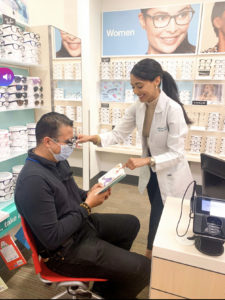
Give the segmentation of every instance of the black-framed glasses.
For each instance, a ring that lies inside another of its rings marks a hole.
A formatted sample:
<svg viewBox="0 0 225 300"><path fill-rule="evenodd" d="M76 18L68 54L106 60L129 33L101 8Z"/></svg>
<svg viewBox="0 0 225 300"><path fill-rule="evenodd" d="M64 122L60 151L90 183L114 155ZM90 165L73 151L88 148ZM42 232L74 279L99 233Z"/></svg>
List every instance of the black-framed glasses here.
<svg viewBox="0 0 225 300"><path fill-rule="evenodd" d="M189 10L185 10L175 15L164 14L160 14L153 16L150 15L146 13L143 15L146 17L148 17L152 19L154 27L157 28L163 28L169 25L170 22L172 18L174 19L177 25L187 25L191 20L195 12L193 9L187 9Z"/></svg>
<svg viewBox="0 0 225 300"><path fill-rule="evenodd" d="M42 100L38 101L40 100L35 100L34 104L37 105L41 104L42 106L44 103L44 101Z"/></svg>
<svg viewBox="0 0 225 300"><path fill-rule="evenodd" d="M10 184L11 184L12 180L12 177L11 179L1 180L0 179L0 184L4 184L2 185L7 186Z"/></svg>
<svg viewBox="0 0 225 300"><path fill-rule="evenodd" d="M24 32L23 34L24 38L26 36L28 36L32 39L40 40L40 35L33 32Z"/></svg>
<svg viewBox="0 0 225 300"><path fill-rule="evenodd" d="M12 88L15 87L17 91L18 91L22 90L27 91L28 87L28 85L9 85L8 88Z"/></svg>
<svg viewBox="0 0 225 300"><path fill-rule="evenodd" d="M39 99L39 98L43 99L43 94L36 93L33 95L35 99Z"/></svg>
<svg viewBox="0 0 225 300"><path fill-rule="evenodd" d="M23 37L21 36L19 36L15 34L9 34L1 36L4 38L8 37L12 37L10 38L15 41L19 41L22 42L23 41Z"/></svg>
<svg viewBox="0 0 225 300"><path fill-rule="evenodd" d="M5 194L9 193L13 191L13 187L11 186L7 186L9 187L5 187L5 188L0 190L0 196L6 196L3 194Z"/></svg>
<svg viewBox="0 0 225 300"><path fill-rule="evenodd" d="M8 107L11 103L16 102L18 106L22 106L24 103L24 105L28 105L28 99L18 99L20 100L16 99L17 100L10 100L8 103Z"/></svg>
<svg viewBox="0 0 225 300"><path fill-rule="evenodd" d="M2 45L8 50L24 50L24 46L14 43L9 43Z"/></svg>
<svg viewBox="0 0 225 300"><path fill-rule="evenodd" d="M13 93L8 93L9 98L11 95L15 95L15 97L20 99L20 98L24 97L22 98L26 98L27 97L27 93L26 92L22 93L18 92L11 92Z"/></svg>
<svg viewBox="0 0 225 300"><path fill-rule="evenodd" d="M34 92L40 91L41 93L43 91L43 87L42 86L38 87L40 86L34 86L33 88Z"/></svg>
<svg viewBox="0 0 225 300"><path fill-rule="evenodd" d="M5 92L0 92L0 99L3 98L7 99L9 97L9 93Z"/></svg>
<svg viewBox="0 0 225 300"><path fill-rule="evenodd" d="M22 33L22 29L20 27L13 25L3 25L2 30L3 28L3 32L5 30L9 30L10 28L11 32L16 33L22 34L20 33Z"/></svg>
<svg viewBox="0 0 225 300"><path fill-rule="evenodd" d="M76 147L76 142L78 138L76 135L74 137L64 142L65 144L74 148Z"/></svg>
<svg viewBox="0 0 225 300"><path fill-rule="evenodd" d="M76 142L78 138L76 135L75 136L68 140L61 142L60 142L56 139L51 139L55 142L58 143L62 143L74 148L76 147Z"/></svg>
<svg viewBox="0 0 225 300"><path fill-rule="evenodd" d="M9 101L5 101L7 100L3 101L0 101L0 107L5 107L3 106L8 107L9 105Z"/></svg>
<svg viewBox="0 0 225 300"><path fill-rule="evenodd" d="M21 76L14 76L14 81L17 83L21 83L19 82L26 83L27 81L27 77Z"/></svg>
<svg viewBox="0 0 225 300"><path fill-rule="evenodd" d="M4 196L0 196L0 201L6 201L11 199L13 195L13 191L12 193L7 194Z"/></svg>
<svg viewBox="0 0 225 300"><path fill-rule="evenodd" d="M33 40L27 40L29 41L24 41L24 45L26 46L26 45L30 46L37 47L39 48L41 45L41 43L39 42L37 42Z"/></svg>

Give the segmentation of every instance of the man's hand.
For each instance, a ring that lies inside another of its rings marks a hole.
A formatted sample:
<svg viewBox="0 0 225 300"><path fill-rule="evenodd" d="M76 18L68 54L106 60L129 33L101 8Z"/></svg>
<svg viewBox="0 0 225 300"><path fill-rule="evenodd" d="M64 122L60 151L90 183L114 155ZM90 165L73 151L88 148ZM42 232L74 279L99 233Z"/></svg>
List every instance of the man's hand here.
<svg viewBox="0 0 225 300"><path fill-rule="evenodd" d="M134 170L135 169L146 165L150 165L151 159L150 157L145 157L147 158L132 158L128 159L128 161L122 166L128 168L132 170Z"/></svg>
<svg viewBox="0 0 225 300"><path fill-rule="evenodd" d="M95 184L88 193L85 201L89 206L91 208L95 207L102 204L104 201L108 199L108 198L111 194L111 188L110 188L106 191L100 194L97 194L98 190L99 192L103 186L104 185L97 183L99 184Z"/></svg>

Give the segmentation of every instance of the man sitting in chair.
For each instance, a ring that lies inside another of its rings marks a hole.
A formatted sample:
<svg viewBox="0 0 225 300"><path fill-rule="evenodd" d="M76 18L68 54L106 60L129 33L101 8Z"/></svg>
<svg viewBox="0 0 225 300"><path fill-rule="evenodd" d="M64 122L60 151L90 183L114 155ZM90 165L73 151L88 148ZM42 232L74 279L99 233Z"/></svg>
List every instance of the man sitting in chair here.
<svg viewBox="0 0 225 300"><path fill-rule="evenodd" d="M43 257L48 268L55 272L64 276L106 278L108 282L99 282L94 284L93 291L105 298L135 298L140 291L149 283L150 269L150 260L143 256L129 251L140 227L138 219L134 216L126 214L103 214L91 213L92 208L102 204L110 195L110 189L103 193L96 194L101 187L100 183L96 184L87 192L79 188L73 179L72 172L67 159L76 146L76 140L73 133L73 122L64 115L54 112L43 115L36 125L36 133L37 147L28 151L26 162L17 180L15 195L15 203L20 214L24 217L34 236L38 252L42 258Z"/></svg>

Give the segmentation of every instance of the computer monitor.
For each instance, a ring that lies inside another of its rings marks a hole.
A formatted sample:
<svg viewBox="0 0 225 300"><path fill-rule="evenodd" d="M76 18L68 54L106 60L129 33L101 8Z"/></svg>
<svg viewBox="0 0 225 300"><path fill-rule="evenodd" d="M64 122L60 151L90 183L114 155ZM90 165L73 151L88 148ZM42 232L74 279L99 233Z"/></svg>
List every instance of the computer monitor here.
<svg viewBox="0 0 225 300"><path fill-rule="evenodd" d="M202 195L208 197L216 198L221 199L225 199L225 160L214 157L204 153L202 153L201 155L201 159L202 181Z"/></svg>

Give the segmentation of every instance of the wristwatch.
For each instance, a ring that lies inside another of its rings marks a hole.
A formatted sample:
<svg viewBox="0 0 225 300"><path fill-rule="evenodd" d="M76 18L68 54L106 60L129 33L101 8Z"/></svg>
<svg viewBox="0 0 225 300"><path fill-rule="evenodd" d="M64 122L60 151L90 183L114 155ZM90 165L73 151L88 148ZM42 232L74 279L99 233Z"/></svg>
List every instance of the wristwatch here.
<svg viewBox="0 0 225 300"><path fill-rule="evenodd" d="M155 164L155 159L152 157L150 157L150 167L153 167Z"/></svg>

